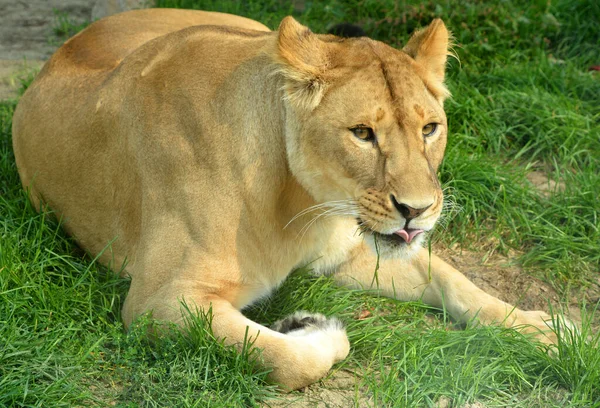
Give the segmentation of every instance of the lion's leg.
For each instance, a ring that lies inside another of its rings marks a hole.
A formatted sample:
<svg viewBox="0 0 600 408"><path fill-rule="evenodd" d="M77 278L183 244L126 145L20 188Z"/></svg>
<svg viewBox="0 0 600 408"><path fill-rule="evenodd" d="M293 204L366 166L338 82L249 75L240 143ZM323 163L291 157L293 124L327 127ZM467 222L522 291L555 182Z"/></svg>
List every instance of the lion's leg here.
<svg viewBox="0 0 600 408"><path fill-rule="evenodd" d="M461 273L435 255L429 253L427 249L423 249L410 260L380 260L379 268L375 274L377 259L372 250L364 244L354 250L351 260L343 264L336 276L336 280L344 285L356 288L377 290L385 296L407 301L420 300L427 304L446 309L452 318L463 323L474 320L484 324L501 324L509 327L524 325L535 327L523 328L527 331L544 331L545 335L540 336L541 341L555 340L546 323L552 319L546 313L539 311L526 312L516 308L486 293L471 282Z"/></svg>
<svg viewBox="0 0 600 408"><path fill-rule="evenodd" d="M205 312L212 311L212 329L216 338L224 339L225 343L241 350L245 339L253 342L253 346L262 349L261 358L265 368L272 369L268 380L280 385L284 390L298 389L314 382L323 377L334 363L344 359L349 351L349 343L344 329L340 322L335 319L328 319L321 315L295 314L275 324L274 329L270 329L248 319L228 301L218 296L199 293L190 293L191 283L183 282L163 287L154 294L148 297L142 308L137 308L133 315L152 310L153 319L165 320L181 324L184 320L181 309L181 299L185 302L192 311L197 307ZM137 296L136 289L133 284L124 308L124 315L131 315L131 311L128 307L129 295Z"/></svg>

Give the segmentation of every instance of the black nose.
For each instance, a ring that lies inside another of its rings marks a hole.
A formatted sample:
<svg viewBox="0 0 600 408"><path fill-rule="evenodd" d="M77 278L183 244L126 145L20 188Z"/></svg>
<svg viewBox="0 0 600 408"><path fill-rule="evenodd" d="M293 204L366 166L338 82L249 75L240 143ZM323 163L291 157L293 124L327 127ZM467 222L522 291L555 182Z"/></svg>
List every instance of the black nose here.
<svg viewBox="0 0 600 408"><path fill-rule="evenodd" d="M391 200L394 206L401 214L407 221L411 220L417 217L427 210L431 205L431 204L423 208L416 209L403 203L398 202L392 194L391 196Z"/></svg>

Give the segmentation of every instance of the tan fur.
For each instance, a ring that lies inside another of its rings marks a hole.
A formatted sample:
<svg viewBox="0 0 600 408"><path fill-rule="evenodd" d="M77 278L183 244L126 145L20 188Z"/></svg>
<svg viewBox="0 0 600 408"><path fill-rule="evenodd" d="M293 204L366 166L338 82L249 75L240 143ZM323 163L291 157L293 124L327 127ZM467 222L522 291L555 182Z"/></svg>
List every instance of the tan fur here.
<svg viewBox="0 0 600 408"><path fill-rule="evenodd" d="M214 333L230 344L241 345L247 329L263 352L264 365L273 369L270 378L285 389L296 389L317 380L348 353L349 343L343 330L317 330L305 335L281 334L249 320L238 311L266 294L282 282L292 269L311 262L317 273L335 272L341 284L370 289L377 259L374 244L384 256L378 274L379 290L387 295L446 307L454 318L463 322L476 317L483 323L528 324L545 329L543 312L522 312L482 292L457 271L422 248L423 233L409 245L376 244L372 232L390 234L404 227L405 221L390 197L413 208L429 208L410 222L411 228L432 229L442 210L443 197L436 174L445 150L447 126L442 103L448 93L443 83L449 35L441 19L416 34L402 52L367 38L342 40L332 36L317 36L288 16L275 33L264 26L244 18L215 13L174 10L143 10L124 13L99 21L65 43L49 61L19 103L14 119L14 150L21 178L38 207L42 199L62 218L65 228L88 251L116 270L123 266L133 280L122 313L127 326L139 315L152 310L153 317L181 323L180 300L205 309L212 307ZM377 143L361 141L349 129L359 125L374 128ZM421 128L434 121L439 127L435 136L424 139Z"/></svg>

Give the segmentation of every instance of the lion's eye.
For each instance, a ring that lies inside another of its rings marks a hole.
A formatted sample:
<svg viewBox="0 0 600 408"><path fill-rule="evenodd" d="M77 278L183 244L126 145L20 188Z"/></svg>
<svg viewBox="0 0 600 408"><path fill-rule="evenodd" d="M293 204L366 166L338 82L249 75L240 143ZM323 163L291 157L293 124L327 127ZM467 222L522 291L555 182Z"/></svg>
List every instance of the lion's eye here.
<svg viewBox="0 0 600 408"><path fill-rule="evenodd" d="M357 138L363 141L373 141L375 140L375 136L374 132L371 128L364 126L357 126L359 127L352 128L350 129Z"/></svg>
<svg viewBox="0 0 600 408"><path fill-rule="evenodd" d="M422 133L424 137L429 137L435 134L437 130L438 125L435 123L430 123L426 125L425 125L422 130Z"/></svg>

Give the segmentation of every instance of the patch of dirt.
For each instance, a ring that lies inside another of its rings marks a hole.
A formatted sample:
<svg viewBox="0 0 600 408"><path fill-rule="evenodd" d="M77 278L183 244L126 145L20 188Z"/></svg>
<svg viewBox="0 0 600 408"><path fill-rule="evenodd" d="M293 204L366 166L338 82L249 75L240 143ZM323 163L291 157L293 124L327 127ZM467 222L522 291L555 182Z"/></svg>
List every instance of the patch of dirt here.
<svg viewBox="0 0 600 408"><path fill-rule="evenodd" d="M540 194L547 197L551 195L564 190L565 186L564 182L561 180L557 182L551 179L545 172L539 170L530 171L526 176L527 179Z"/></svg>
<svg viewBox="0 0 600 408"><path fill-rule="evenodd" d="M60 41L53 30L57 17L57 13L67 13L73 21L85 21L90 19L91 11L94 0L0 0L0 100L16 98L19 85L18 77L29 72L39 70L43 64L59 46Z"/></svg>
<svg viewBox="0 0 600 408"><path fill-rule="evenodd" d="M453 406L453 400L447 397L441 397L437 403L434 407L437 408L449 408ZM460 408L486 408L487 406L482 403L478 402L474 402L476 403L468 403L460 406Z"/></svg>
<svg viewBox="0 0 600 408"><path fill-rule="evenodd" d="M94 0L0 0L0 14L1 18L0 31L0 59L7 60L47 60L57 47L51 39L57 38L52 30L56 20L56 13L67 13L71 19L82 21L89 20Z"/></svg>
<svg viewBox="0 0 600 408"><path fill-rule="evenodd" d="M283 394L280 399L266 401L262 406L266 408L345 408L352 406L356 406L363 407L372 406L372 402L367 394L356 388L358 381L355 373L345 370L339 370L332 373L325 379L319 382L306 387L300 391L288 394ZM361 396L356 398L357 393Z"/></svg>
<svg viewBox="0 0 600 408"><path fill-rule="evenodd" d="M64 39L59 38L54 31L59 15L68 16L69 21L76 24L97 19L123 10L143 7L149 4L149 0L0 0L0 100L17 97L18 82L17 78L24 73L40 69L43 64L62 43Z"/></svg>

